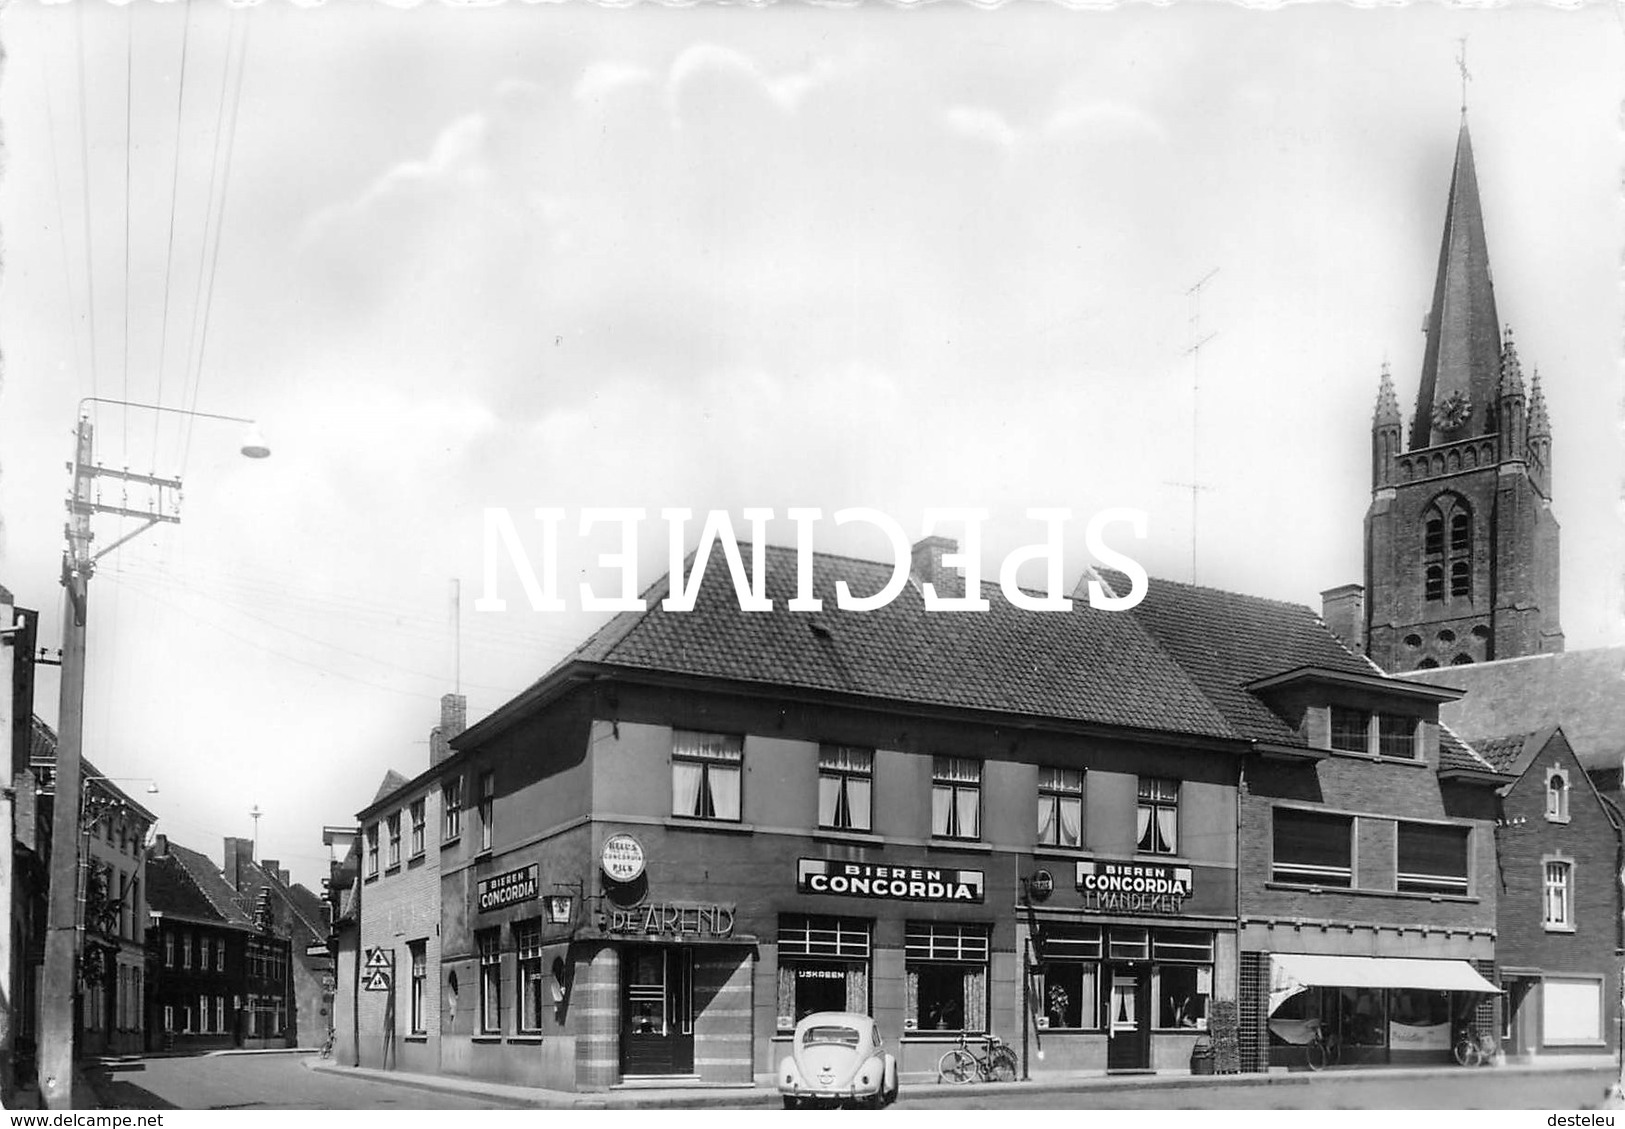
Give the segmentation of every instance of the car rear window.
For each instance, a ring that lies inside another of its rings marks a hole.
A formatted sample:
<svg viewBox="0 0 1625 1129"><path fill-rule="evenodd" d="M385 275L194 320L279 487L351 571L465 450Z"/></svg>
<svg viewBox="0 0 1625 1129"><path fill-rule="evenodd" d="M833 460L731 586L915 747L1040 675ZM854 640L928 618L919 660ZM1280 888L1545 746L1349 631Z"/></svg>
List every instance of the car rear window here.
<svg viewBox="0 0 1625 1129"><path fill-rule="evenodd" d="M860 1040L860 1033L853 1028L842 1026L821 1026L810 1027L803 1036L803 1046L832 1044L856 1047Z"/></svg>

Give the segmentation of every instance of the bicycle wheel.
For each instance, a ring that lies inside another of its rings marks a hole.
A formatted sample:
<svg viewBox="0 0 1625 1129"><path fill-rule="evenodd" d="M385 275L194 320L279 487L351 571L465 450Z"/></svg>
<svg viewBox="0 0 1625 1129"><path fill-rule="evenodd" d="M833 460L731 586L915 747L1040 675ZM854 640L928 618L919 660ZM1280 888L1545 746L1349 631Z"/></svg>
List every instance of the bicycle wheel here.
<svg viewBox="0 0 1625 1129"><path fill-rule="evenodd" d="M1306 1062L1310 1070L1319 1071L1326 1066L1328 1058L1326 1045L1321 1039L1317 1038L1305 1045Z"/></svg>
<svg viewBox="0 0 1625 1129"><path fill-rule="evenodd" d="M1016 1055L1008 1046L1000 1045L992 1051L987 1070L992 1081L1001 1082L1013 1082L1017 1079L1018 1067Z"/></svg>
<svg viewBox="0 0 1625 1129"><path fill-rule="evenodd" d="M1455 1059L1461 1066L1478 1066L1482 1060L1482 1053L1476 1040L1465 1036L1457 1040L1453 1049Z"/></svg>
<svg viewBox="0 0 1625 1129"><path fill-rule="evenodd" d="M978 1075L977 1059L965 1049L955 1048L943 1054L939 1061L939 1082L968 1083Z"/></svg>

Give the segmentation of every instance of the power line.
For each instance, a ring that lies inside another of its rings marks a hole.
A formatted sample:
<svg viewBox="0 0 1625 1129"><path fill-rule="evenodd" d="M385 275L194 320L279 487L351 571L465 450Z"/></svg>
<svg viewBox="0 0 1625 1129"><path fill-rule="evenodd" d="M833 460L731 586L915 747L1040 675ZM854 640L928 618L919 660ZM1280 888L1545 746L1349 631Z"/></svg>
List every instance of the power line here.
<svg viewBox="0 0 1625 1129"><path fill-rule="evenodd" d="M178 185L181 162L185 88L190 26L190 0L186 0L182 18L183 28L178 82L174 156L164 278L156 395L154 402L162 406L167 346L167 334L174 248L175 222L178 200ZM161 415L154 412L153 429L153 450L155 459L158 448Z"/></svg>
<svg viewBox="0 0 1625 1129"><path fill-rule="evenodd" d="M44 94L51 159L52 177L64 271L64 283L67 300L65 304L73 350L76 378L79 388L83 389L84 369L81 341L81 331L76 299L76 290L72 277L71 257L68 244L60 172L59 148L54 123L54 111L49 72L42 59L41 79Z"/></svg>
<svg viewBox="0 0 1625 1129"><path fill-rule="evenodd" d="M124 243L123 347L122 366L123 399L129 401L130 264L132 178L131 169L133 142L132 133L133 111L133 22L134 3L126 6L127 19L126 24L126 99ZM124 465L129 467L129 412L122 413L122 436Z"/></svg>
<svg viewBox="0 0 1625 1129"><path fill-rule="evenodd" d="M92 396L98 395L97 333L96 328L92 212L90 183L91 179L88 139L88 123L85 72L84 15L88 4L76 4L77 88L79 101L81 157L83 170L82 185L82 200L85 236L85 258L90 346L90 365Z"/></svg>

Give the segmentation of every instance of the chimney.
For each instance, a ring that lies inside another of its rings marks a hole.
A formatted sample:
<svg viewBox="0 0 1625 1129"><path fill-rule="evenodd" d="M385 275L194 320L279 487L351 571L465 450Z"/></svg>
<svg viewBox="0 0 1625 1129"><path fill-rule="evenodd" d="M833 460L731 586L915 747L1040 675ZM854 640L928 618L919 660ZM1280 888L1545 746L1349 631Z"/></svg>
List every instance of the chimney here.
<svg viewBox="0 0 1625 1129"><path fill-rule="evenodd" d="M954 539L940 536L928 536L912 546L910 577L921 590L926 583L932 584L936 595L941 598L955 598L964 596L963 577L959 571L946 569L943 564L943 555L957 553L958 545Z"/></svg>
<svg viewBox="0 0 1625 1129"><path fill-rule="evenodd" d="M279 860L269 859L264 859L261 863L262 868L271 878L277 878L279 874Z"/></svg>
<svg viewBox="0 0 1625 1129"><path fill-rule="evenodd" d="M1364 653L1366 642L1364 632L1363 585L1358 584L1348 584L1322 591L1322 621L1344 644L1357 653Z"/></svg>
<svg viewBox="0 0 1625 1129"><path fill-rule="evenodd" d="M161 858L167 857L169 853L169 846L166 833L158 833L155 838L154 844L151 850L152 856Z"/></svg>
<svg viewBox="0 0 1625 1129"><path fill-rule="evenodd" d="M466 696L459 694L446 694L441 697L441 720L439 725L430 731L431 766L440 763L450 755L449 741L462 733L466 728Z"/></svg>
<svg viewBox="0 0 1625 1129"><path fill-rule="evenodd" d="M287 869L277 869L277 879L282 886L286 888L291 886L290 877L290 873Z"/></svg>
<svg viewBox="0 0 1625 1129"><path fill-rule="evenodd" d="M227 836L224 840L224 859L223 874L234 890L241 890L246 865L252 863L254 850L252 840Z"/></svg>

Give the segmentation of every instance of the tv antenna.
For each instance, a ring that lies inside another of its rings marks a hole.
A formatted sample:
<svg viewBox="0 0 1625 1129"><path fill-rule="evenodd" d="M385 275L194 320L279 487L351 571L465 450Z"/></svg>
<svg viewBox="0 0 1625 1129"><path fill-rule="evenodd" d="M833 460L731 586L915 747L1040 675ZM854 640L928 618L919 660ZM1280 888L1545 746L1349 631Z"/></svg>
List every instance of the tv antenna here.
<svg viewBox="0 0 1625 1129"><path fill-rule="evenodd" d="M1190 303L1190 345L1185 352L1191 359L1192 396L1191 401L1191 480L1187 482L1172 481L1166 484L1191 491L1191 583L1197 583L1199 495L1211 489L1201 483L1200 470L1199 411L1200 365L1201 350L1217 336L1216 330L1203 335L1201 328L1201 298L1203 290L1221 268L1215 267L1185 291Z"/></svg>

